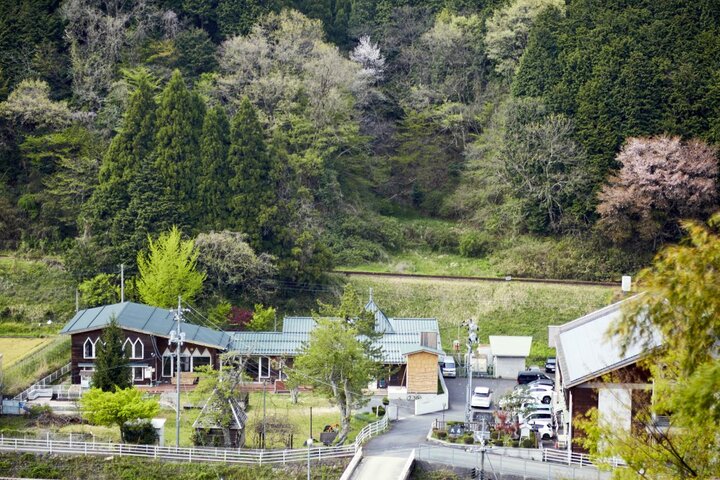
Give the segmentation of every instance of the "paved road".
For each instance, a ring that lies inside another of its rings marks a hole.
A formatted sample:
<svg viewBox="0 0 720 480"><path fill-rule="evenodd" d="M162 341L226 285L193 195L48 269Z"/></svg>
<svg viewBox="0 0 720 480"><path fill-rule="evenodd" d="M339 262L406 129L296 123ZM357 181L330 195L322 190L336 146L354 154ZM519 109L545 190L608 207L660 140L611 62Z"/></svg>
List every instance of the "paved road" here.
<svg viewBox="0 0 720 480"><path fill-rule="evenodd" d="M414 416L411 402L392 401L399 406L399 420L392 423L390 431L373 439L363 448L364 457L352 478L356 480L394 480L401 471L411 451L415 449L419 460L468 468L479 466L480 453L477 449L466 449L458 447L444 447L427 441L426 436L435 418L442 418L443 413L439 412L420 416ZM531 461L488 453L486 457L486 471L519 475L526 478L547 479L563 478L582 480L603 480L611 477L607 472L600 472L593 468L570 467L563 465ZM467 379L446 379L450 395L450 408L444 415L446 420L463 420L465 413L465 388ZM511 380L485 379L473 379L473 388L480 385L490 387L497 399L516 384Z"/></svg>

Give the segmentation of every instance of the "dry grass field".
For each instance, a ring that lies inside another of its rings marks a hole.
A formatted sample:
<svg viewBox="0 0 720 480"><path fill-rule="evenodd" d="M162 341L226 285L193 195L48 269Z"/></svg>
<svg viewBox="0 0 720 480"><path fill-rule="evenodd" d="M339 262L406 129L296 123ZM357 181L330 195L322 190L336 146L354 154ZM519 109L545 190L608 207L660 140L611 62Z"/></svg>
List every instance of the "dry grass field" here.
<svg viewBox="0 0 720 480"><path fill-rule="evenodd" d="M22 338L0 337L0 354L2 354L2 368L8 368L24 357L36 352L44 346L52 342L53 338Z"/></svg>

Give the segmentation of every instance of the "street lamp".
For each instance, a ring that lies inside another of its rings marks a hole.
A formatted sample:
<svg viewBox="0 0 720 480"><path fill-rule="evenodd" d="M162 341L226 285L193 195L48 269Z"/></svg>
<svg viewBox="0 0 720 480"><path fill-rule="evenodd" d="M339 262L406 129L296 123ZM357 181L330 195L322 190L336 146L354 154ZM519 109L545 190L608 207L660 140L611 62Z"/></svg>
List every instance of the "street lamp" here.
<svg viewBox="0 0 720 480"><path fill-rule="evenodd" d="M310 461L310 454L311 450L310 450L313 443L313 439L312 438L308 438L306 442L306 444L308 448L308 453L307 474L307 480L310 480L311 476Z"/></svg>

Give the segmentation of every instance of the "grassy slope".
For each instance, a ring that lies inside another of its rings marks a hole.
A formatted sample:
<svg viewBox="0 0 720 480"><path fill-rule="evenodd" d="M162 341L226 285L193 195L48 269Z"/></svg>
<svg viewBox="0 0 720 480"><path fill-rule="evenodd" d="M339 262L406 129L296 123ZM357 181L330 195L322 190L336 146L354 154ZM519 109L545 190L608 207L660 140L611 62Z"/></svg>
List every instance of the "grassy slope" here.
<svg viewBox="0 0 720 480"><path fill-rule="evenodd" d="M434 317L439 320L443 345L448 352L451 348L452 340L458 338L458 326L465 320L473 316L479 321L479 342L486 343L490 334L501 335L533 335L533 343L530 362L538 363L552 351L547 346L547 326L562 324L611 303L617 289L595 286L577 286L512 282L453 281L410 278L383 278L351 276L349 280L364 296L371 286L377 303L389 316L404 317ZM460 329L462 339L467 334Z"/></svg>
<svg viewBox="0 0 720 480"><path fill-rule="evenodd" d="M0 335L6 336L19 335L39 336L57 331L72 316L74 309L74 284L71 278L57 262L49 261L28 260L16 257L0 257ZM53 325L47 325L47 320L52 320Z"/></svg>
<svg viewBox="0 0 720 480"><path fill-rule="evenodd" d="M339 270L362 271L389 273L408 273L432 275L480 276L496 277L502 275L491 264L487 258L478 259L464 257L460 255L449 253L444 254L420 250L410 250L393 254L388 261L366 263L357 265L347 265L335 267Z"/></svg>

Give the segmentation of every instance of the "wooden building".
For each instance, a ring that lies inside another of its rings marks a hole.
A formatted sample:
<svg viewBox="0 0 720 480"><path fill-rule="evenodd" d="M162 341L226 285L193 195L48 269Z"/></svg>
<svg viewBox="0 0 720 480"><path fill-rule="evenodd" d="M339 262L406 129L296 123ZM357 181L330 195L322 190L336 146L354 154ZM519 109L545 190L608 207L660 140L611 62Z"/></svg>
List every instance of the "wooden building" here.
<svg viewBox="0 0 720 480"><path fill-rule="evenodd" d="M375 316L375 331L381 334L373 343L381 349L382 361L386 367L387 375L383 378L377 379L376 387L383 388L387 386L408 387L408 352L417 347L424 346L436 352L433 366L435 378L433 391L437 390L438 355L442 355L438 321L433 318L389 318L376 304L371 296L364 308ZM291 367L303 344L308 341L316 323L312 317L284 317L281 331L273 332L233 332L230 350L236 354L248 359L245 364L246 371L255 381L272 383L285 379L284 368Z"/></svg>
<svg viewBox="0 0 720 480"><path fill-rule="evenodd" d="M624 303L633 299L629 299L591 313L559 327L554 332L557 352L556 389L558 409L562 411L562 421L565 431L570 433L571 440L582 436L583 432L573 428L574 420L585 415L592 407L597 409L601 420L619 429L630 430L637 412L650 404L652 393L652 380L648 371L638 363L650 352L638 342L631 342L623 352L619 338L608 335L611 325L622 318ZM661 345L661 336L657 331L651 349ZM581 447L573 443L572 450L582 451Z"/></svg>
<svg viewBox="0 0 720 480"><path fill-rule="evenodd" d="M169 310L131 302L124 302L78 311L60 332L71 336L71 365L72 384L88 384L94 370L97 346L103 330L114 317L123 331L125 351L130 361L134 384L147 384L174 382L176 371L176 345L170 343L171 332L175 332L177 325L173 313ZM184 335L184 341L181 348L179 366L181 382L185 383L183 372L191 372L203 365L219 366L219 354L227 349L231 339L227 333L187 323L181 323L181 331ZM194 377L188 376L189 381Z"/></svg>

